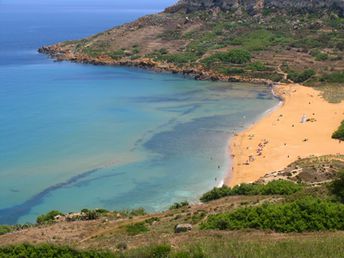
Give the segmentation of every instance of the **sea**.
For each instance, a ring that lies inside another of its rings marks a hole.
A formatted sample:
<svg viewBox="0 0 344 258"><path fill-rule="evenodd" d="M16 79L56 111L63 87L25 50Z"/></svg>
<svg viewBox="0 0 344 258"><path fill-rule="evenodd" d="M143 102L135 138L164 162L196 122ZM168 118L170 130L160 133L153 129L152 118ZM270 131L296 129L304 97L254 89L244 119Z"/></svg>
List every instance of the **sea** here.
<svg viewBox="0 0 344 258"><path fill-rule="evenodd" d="M111 210L132 209L142 207L151 212L165 210L174 202L187 201L195 204L203 193L222 183L230 168L228 141L232 135L258 119L262 114L276 105L278 101L266 86L224 82L196 81L182 76L124 67L87 65L67 62L56 62L37 52L39 47L67 40L79 39L133 20L141 16L161 11L176 1L132 0L123 1L109 0L59 0L0 0L0 224L34 223L37 216L51 210L59 210L63 212L79 211L84 208L103 208Z"/></svg>

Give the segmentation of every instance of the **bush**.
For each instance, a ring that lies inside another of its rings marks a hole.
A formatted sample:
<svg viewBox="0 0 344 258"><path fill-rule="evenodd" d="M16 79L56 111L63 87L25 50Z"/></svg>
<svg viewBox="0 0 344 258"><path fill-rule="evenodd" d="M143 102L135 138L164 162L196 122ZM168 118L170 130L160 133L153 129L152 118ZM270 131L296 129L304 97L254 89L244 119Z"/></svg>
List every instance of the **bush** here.
<svg viewBox="0 0 344 258"><path fill-rule="evenodd" d="M282 180L276 180L270 182L265 185L261 184L244 184L238 185L232 188L225 186L220 188L216 188L204 194L200 199L203 202L207 202L218 199L228 196L241 195L289 195L296 192L302 190L302 185L294 183L290 181Z"/></svg>
<svg viewBox="0 0 344 258"><path fill-rule="evenodd" d="M146 219L145 222L146 223L150 225L151 225L155 222L157 222L161 220L157 217L151 217L153 218Z"/></svg>
<svg viewBox="0 0 344 258"><path fill-rule="evenodd" d="M150 258L161 258L174 257L178 257L182 258L179 256L173 256L172 249L170 245L166 244L160 244L158 245L152 245L139 248L135 250L133 250L126 255L122 256L125 257L131 257ZM191 256L187 256L185 257L189 257Z"/></svg>
<svg viewBox="0 0 344 258"><path fill-rule="evenodd" d="M84 221L85 220L95 220L99 218L101 213L97 210L92 210L84 209L81 211L83 216L82 215Z"/></svg>
<svg viewBox="0 0 344 258"><path fill-rule="evenodd" d="M251 54L247 50L241 49L233 49L227 52L219 52L201 61L207 66L207 67L212 64L216 62L228 63L235 64L243 64L248 63L251 59Z"/></svg>
<svg viewBox="0 0 344 258"><path fill-rule="evenodd" d="M184 202L177 203L177 202L170 206L169 210L170 208L170 210L177 209L188 206L190 204L186 201L182 201Z"/></svg>
<svg viewBox="0 0 344 258"><path fill-rule="evenodd" d="M338 178L333 181L330 185L329 187L332 194L334 194L343 204L344 202L344 171L340 171L339 174Z"/></svg>
<svg viewBox="0 0 344 258"><path fill-rule="evenodd" d="M254 30L238 37L233 38L230 42L233 45L240 45L241 47L250 51L260 51L266 49L271 46L274 45L278 45L287 43L289 40L283 33L277 32L279 33L274 33L271 31L263 29L259 29L261 30Z"/></svg>
<svg viewBox="0 0 344 258"><path fill-rule="evenodd" d="M259 61L256 62L252 63L248 65L248 67L250 70L257 71L265 71L269 69L261 62Z"/></svg>
<svg viewBox="0 0 344 258"><path fill-rule="evenodd" d="M301 83L306 81L315 75L315 71L312 69L307 69L302 72L290 71L289 71L288 75L288 79L289 79L296 83Z"/></svg>
<svg viewBox="0 0 344 258"><path fill-rule="evenodd" d="M331 83L344 83L344 72L336 72L332 73L325 75L320 78L321 81Z"/></svg>
<svg viewBox="0 0 344 258"><path fill-rule="evenodd" d="M4 225L0 225L0 235L3 235L12 231L13 231L14 228L11 226Z"/></svg>
<svg viewBox="0 0 344 258"><path fill-rule="evenodd" d="M176 65L180 65L188 63L195 62L198 58L196 54L187 52L183 52L185 53L168 54L161 57L161 60L176 64Z"/></svg>
<svg viewBox="0 0 344 258"><path fill-rule="evenodd" d="M36 246L25 244L21 244L13 246L0 247L0 257L38 257L53 258L58 257L93 258L109 258L116 257L115 255L109 252L84 251L78 251L73 249L69 247L48 245L49 244L40 245Z"/></svg>
<svg viewBox="0 0 344 258"><path fill-rule="evenodd" d="M113 59L116 60L120 59L125 56L125 51L121 49L121 50L114 51L107 54Z"/></svg>
<svg viewBox="0 0 344 258"><path fill-rule="evenodd" d="M132 235L136 235L142 233L148 232L150 230L145 226L146 225L142 222L138 223L132 224L126 226L126 230L128 234L134 236Z"/></svg>
<svg viewBox="0 0 344 258"><path fill-rule="evenodd" d="M147 214L144 208L135 208L137 209L133 209L128 212L128 215L131 216L142 216Z"/></svg>
<svg viewBox="0 0 344 258"><path fill-rule="evenodd" d="M166 244L162 245L159 245L152 248L151 251L150 257L155 258L160 258L168 257L168 256L171 251L171 246Z"/></svg>
<svg viewBox="0 0 344 258"><path fill-rule="evenodd" d="M313 51L312 53L311 51L311 55L315 58L316 61L325 61L329 59L327 58L329 58L327 54L319 51Z"/></svg>
<svg viewBox="0 0 344 258"><path fill-rule="evenodd" d="M343 120L340 126L337 131L336 131L332 134L332 138L335 139L343 140L344 142L344 122Z"/></svg>
<svg viewBox="0 0 344 258"><path fill-rule="evenodd" d="M54 222L55 217L59 215L65 215L61 212L56 210L52 210L54 211L51 211L45 214L41 215L38 218L37 216L36 222L39 224L49 223Z"/></svg>
<svg viewBox="0 0 344 258"><path fill-rule="evenodd" d="M269 204L265 204L261 206L255 207L240 208L231 213L226 213L209 216L208 220L200 225L202 229L238 230L247 228L268 230L273 230L277 232L300 232L311 231L334 230L344 230L344 205L339 203L335 203L325 200L310 198L306 198L289 203Z"/></svg>
<svg viewBox="0 0 344 258"><path fill-rule="evenodd" d="M236 68L234 67L232 68L225 68L221 69L221 72L224 74L228 75L243 74L245 72L244 69L240 68Z"/></svg>

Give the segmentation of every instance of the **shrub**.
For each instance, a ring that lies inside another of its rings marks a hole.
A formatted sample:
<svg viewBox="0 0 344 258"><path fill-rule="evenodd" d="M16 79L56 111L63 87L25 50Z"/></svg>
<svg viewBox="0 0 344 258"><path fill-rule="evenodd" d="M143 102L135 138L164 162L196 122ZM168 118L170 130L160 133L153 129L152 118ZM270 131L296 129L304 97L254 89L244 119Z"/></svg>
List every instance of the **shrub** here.
<svg viewBox="0 0 344 258"><path fill-rule="evenodd" d="M49 223L53 222L55 217L58 215L65 215L61 212L56 210L53 210L45 214L41 215L38 218L37 216L36 222L39 224Z"/></svg>
<svg viewBox="0 0 344 258"><path fill-rule="evenodd" d="M344 141L344 122L343 120L340 126L337 131L334 132L332 136L332 138L342 140Z"/></svg>
<svg viewBox="0 0 344 258"><path fill-rule="evenodd" d="M145 226L146 225L142 222L138 223L132 224L126 226L126 230L129 235L136 235L142 233L148 232L150 230Z"/></svg>
<svg viewBox="0 0 344 258"><path fill-rule="evenodd" d="M161 244L163 245L158 245L154 247L151 249L151 253L150 257L155 258L160 258L168 257L168 256L171 251L171 246L166 244Z"/></svg>
<svg viewBox="0 0 344 258"><path fill-rule="evenodd" d="M157 217L151 217L153 218L146 219L145 222L146 223L151 225L155 222L157 222L161 220Z"/></svg>
<svg viewBox="0 0 344 258"><path fill-rule="evenodd" d="M324 82L333 83L344 83L344 72L336 72L328 74L327 74L321 77L320 80Z"/></svg>
<svg viewBox="0 0 344 258"><path fill-rule="evenodd" d="M228 63L235 64L244 64L250 61L251 59L251 54L247 50L241 49L233 49L227 52L219 52L201 61L208 67L210 65L216 62Z"/></svg>
<svg viewBox="0 0 344 258"><path fill-rule="evenodd" d="M335 203L325 200L310 198L304 198L290 203L266 204L256 207L248 207L238 209L231 213L225 213L209 216L206 222L201 224L201 229L239 230L247 228L268 230L273 230L277 232L300 232L311 231L334 230L344 230L344 205L339 203Z"/></svg>
<svg viewBox="0 0 344 258"><path fill-rule="evenodd" d="M131 209L133 210L129 211L128 215L131 216L142 216L147 214L144 208L137 208L135 209Z"/></svg>
<svg viewBox="0 0 344 258"><path fill-rule="evenodd" d="M128 253L128 255L124 255L123 257L131 257L150 258L163 258L174 257L173 255L171 246L168 244L160 244L156 245L151 245L139 248Z"/></svg>
<svg viewBox="0 0 344 258"><path fill-rule="evenodd" d="M96 49L90 47L86 47L82 49L82 52L92 57L96 57L102 54L103 52L102 50Z"/></svg>
<svg viewBox="0 0 344 258"><path fill-rule="evenodd" d="M245 72L244 69L240 68L232 67L234 68L225 68L221 69L221 71L223 74L230 75L241 74Z"/></svg>
<svg viewBox="0 0 344 258"><path fill-rule="evenodd" d="M184 202L177 203L177 202L170 206L169 210L170 208L170 210L177 209L188 206L190 204L186 201L182 201Z"/></svg>
<svg viewBox="0 0 344 258"><path fill-rule="evenodd" d="M98 212L98 210L92 210L84 209L81 211L83 215L83 220L95 220L99 218L101 213L102 212Z"/></svg>
<svg viewBox="0 0 344 258"><path fill-rule="evenodd" d="M0 235L2 235L10 232L13 231L14 228L11 226L4 225L0 225Z"/></svg>
<svg viewBox="0 0 344 258"><path fill-rule="evenodd" d="M248 65L248 68L254 71L265 71L269 69L261 62L259 61L252 63Z"/></svg>
<svg viewBox="0 0 344 258"><path fill-rule="evenodd" d="M259 78L268 79L272 81L277 82L281 81L283 79L283 75L276 72L252 72L247 74L253 78Z"/></svg>
<svg viewBox="0 0 344 258"><path fill-rule="evenodd" d="M325 61L329 59L327 58L329 58L327 54L319 51L313 51L312 53L311 51L311 55L315 58L316 61Z"/></svg>
<svg viewBox="0 0 344 258"><path fill-rule="evenodd" d="M125 242L121 242L117 244L116 247L118 250L123 251L127 249L128 247L127 243Z"/></svg>
<svg viewBox="0 0 344 258"><path fill-rule="evenodd" d="M198 58L196 54L195 53L183 52L184 53L168 54L167 54L161 57L160 59L168 62L173 63L177 65L180 65L193 62L197 60Z"/></svg>
<svg viewBox="0 0 344 258"><path fill-rule="evenodd" d="M330 185L329 187L331 192L343 203L344 203L344 171L340 171L339 174L338 178L333 181Z"/></svg>
<svg viewBox="0 0 344 258"><path fill-rule="evenodd" d="M231 40L231 44L234 45L239 45L245 49L252 51L258 51L263 50L269 47L270 46L278 44L282 44L288 41L288 38L282 33L274 33L271 31L263 29L259 29L261 30L255 30L243 35L236 37Z"/></svg>
<svg viewBox="0 0 344 258"><path fill-rule="evenodd" d="M294 183L290 181L282 180L274 180L265 185L261 187L260 192L260 194L265 195L289 195L299 191L302 189L302 185Z"/></svg>
<svg viewBox="0 0 344 258"><path fill-rule="evenodd" d="M166 40L177 40L181 38L181 34L180 31L173 31L169 30L164 32L159 35L160 38Z"/></svg>
<svg viewBox="0 0 344 258"><path fill-rule="evenodd" d="M119 213L124 216L131 217L138 216L142 216L147 214L145 210L143 209L145 208L138 208L134 209L130 210L130 209L119 211L115 211L113 212Z"/></svg>
<svg viewBox="0 0 344 258"><path fill-rule="evenodd" d="M78 251L73 249L69 247L48 245L49 244L39 245L35 246L26 244L19 244L17 245L4 247L0 247L0 257L42 257L49 258L58 257L93 258L113 258L117 256L109 252L87 251Z"/></svg>
<svg viewBox="0 0 344 258"><path fill-rule="evenodd" d="M306 81L315 75L315 71L312 69L307 69L302 72L290 71L289 71L288 75L288 79L289 79L297 83L301 83Z"/></svg>
<svg viewBox="0 0 344 258"><path fill-rule="evenodd" d="M125 51L121 49L122 50L119 50L111 52L108 54L112 59L117 60L125 56Z"/></svg>
<svg viewBox="0 0 344 258"><path fill-rule="evenodd" d="M203 202L207 202L218 199L228 196L241 195L289 195L296 192L301 190L302 186L293 182L284 180L277 180L269 182L265 185L261 184L243 184L235 186L232 188L225 186L220 188L216 188L204 194L200 199Z"/></svg>

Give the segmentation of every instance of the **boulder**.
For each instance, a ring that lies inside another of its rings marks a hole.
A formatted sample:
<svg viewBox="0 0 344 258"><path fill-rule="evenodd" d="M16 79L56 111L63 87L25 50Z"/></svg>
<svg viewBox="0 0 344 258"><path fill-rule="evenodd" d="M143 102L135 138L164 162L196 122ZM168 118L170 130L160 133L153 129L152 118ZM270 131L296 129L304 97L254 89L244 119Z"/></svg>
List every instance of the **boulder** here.
<svg viewBox="0 0 344 258"><path fill-rule="evenodd" d="M175 233L180 233L190 231L192 230L192 225L190 224L179 224L175 226Z"/></svg>

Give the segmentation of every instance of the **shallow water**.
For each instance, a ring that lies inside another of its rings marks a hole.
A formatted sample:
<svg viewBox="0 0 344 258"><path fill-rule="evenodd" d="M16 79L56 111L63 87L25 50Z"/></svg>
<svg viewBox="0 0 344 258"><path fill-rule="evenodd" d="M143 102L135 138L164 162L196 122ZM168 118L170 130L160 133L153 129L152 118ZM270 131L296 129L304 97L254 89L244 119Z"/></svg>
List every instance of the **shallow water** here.
<svg viewBox="0 0 344 258"><path fill-rule="evenodd" d="M74 9L68 4L62 4L52 10L45 5L32 2L28 9L18 0L13 3L9 1L0 1L0 137L0 223L18 223L33 222L37 215L53 209L58 209L66 212L86 208L122 209L126 208L143 207L150 211L162 210L174 202L183 200L196 201L200 194L220 183L227 170L228 162L226 152L228 139L234 131L240 130L278 102L266 87L250 87L244 84L213 82L200 82L169 74L162 74L135 69L74 64L65 62L56 63L35 52L39 46L67 39L80 38L153 11L144 9L135 10L106 7L112 3L105 2L97 7L78 9L79 1L73 2Z"/></svg>

